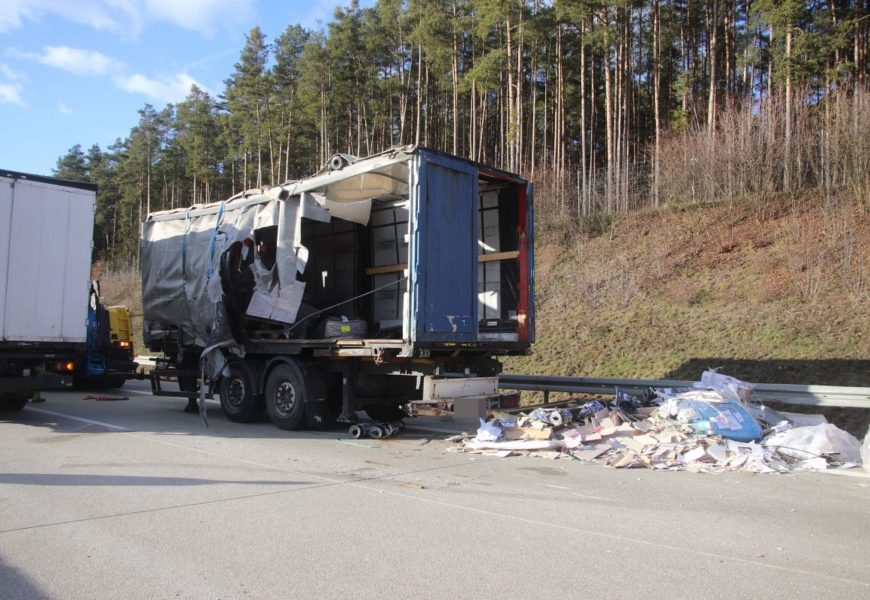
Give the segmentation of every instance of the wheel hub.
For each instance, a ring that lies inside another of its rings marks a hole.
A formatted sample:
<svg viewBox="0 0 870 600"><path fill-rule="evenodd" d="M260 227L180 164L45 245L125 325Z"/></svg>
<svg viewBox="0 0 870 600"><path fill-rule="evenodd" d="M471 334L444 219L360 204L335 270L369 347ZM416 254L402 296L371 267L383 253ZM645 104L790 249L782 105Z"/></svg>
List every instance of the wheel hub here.
<svg viewBox="0 0 870 600"><path fill-rule="evenodd" d="M242 405L246 395L246 389L244 381L238 377L233 377L229 382L227 388L227 402L234 407L238 407Z"/></svg>
<svg viewBox="0 0 870 600"><path fill-rule="evenodd" d="M277 386L275 393L275 405L277 412L283 416L289 415L296 403L296 396L294 387L290 382L284 381Z"/></svg>

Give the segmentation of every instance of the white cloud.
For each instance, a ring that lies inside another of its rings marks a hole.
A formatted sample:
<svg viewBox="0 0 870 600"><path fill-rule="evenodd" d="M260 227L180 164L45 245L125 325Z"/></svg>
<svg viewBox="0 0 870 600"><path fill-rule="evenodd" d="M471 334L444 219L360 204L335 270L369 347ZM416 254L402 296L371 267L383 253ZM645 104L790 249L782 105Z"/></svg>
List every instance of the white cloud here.
<svg viewBox="0 0 870 600"><path fill-rule="evenodd" d="M125 91L132 93L141 93L155 100L174 103L182 101L189 93L192 85L196 85L202 89L207 89L187 73L178 73L170 78L165 78L161 80L153 79L141 74L135 74L131 76L116 77L115 82L118 87Z"/></svg>
<svg viewBox="0 0 870 600"><path fill-rule="evenodd" d="M197 31L205 35L211 35L216 25L222 24L231 26L248 20L253 16L253 0L144 0L149 20L160 21L165 21L188 30Z"/></svg>
<svg viewBox="0 0 870 600"><path fill-rule="evenodd" d="M48 15L55 15L72 22L100 30L132 30L137 33L141 26L141 9L136 5L142 3L138 0L3 0L4 7L0 14L0 32L11 30L22 26L24 21L38 22Z"/></svg>
<svg viewBox="0 0 870 600"><path fill-rule="evenodd" d="M25 79L24 76L8 67L8 66L0 62L0 103L14 104L21 106L27 106L22 97Z"/></svg>
<svg viewBox="0 0 870 600"><path fill-rule="evenodd" d="M340 5L349 4L346 2L342 2L335 0L313 0L309 3L307 12L303 15L295 17L295 21L304 27L317 30L325 28L326 24L332 19L336 6Z"/></svg>
<svg viewBox="0 0 870 600"><path fill-rule="evenodd" d="M99 52L65 46L48 46L43 49L42 54L31 57L46 65L50 66L79 75L103 75L123 69L123 64L113 58Z"/></svg>
<svg viewBox="0 0 870 600"><path fill-rule="evenodd" d="M58 102L58 112L63 115L69 115L73 114L74 111L69 107L62 102Z"/></svg>
<svg viewBox="0 0 870 600"><path fill-rule="evenodd" d="M123 63L98 51L62 46L46 46L39 52L24 51L18 48L8 48L5 52L5 56L33 61L78 75L104 75L121 72L125 67Z"/></svg>
<svg viewBox="0 0 870 600"><path fill-rule="evenodd" d="M218 25L233 29L239 22L246 22L252 17L254 0L2 0L0 11L0 33L21 27L25 21L37 22L50 15L99 30L110 30L124 37L135 37L146 24L158 22L165 22L210 36Z"/></svg>
<svg viewBox="0 0 870 600"><path fill-rule="evenodd" d="M5 82L0 84L0 103L4 103L15 104L21 106L26 106L21 97L22 86L20 84Z"/></svg>
<svg viewBox="0 0 870 600"><path fill-rule="evenodd" d="M122 90L132 93L142 94L154 100L166 102L178 102L187 97L193 84L204 90L208 89L183 70L173 76L154 79L140 73L128 74L126 65L118 60L96 51L64 46L47 46L40 52L29 52L14 48L7 49L4 55L16 58L31 60L78 75L111 76L116 86ZM20 103L21 83L13 71L0 63L0 83L4 86L0 91L0 101ZM71 110L61 103L58 110L63 114L71 114Z"/></svg>

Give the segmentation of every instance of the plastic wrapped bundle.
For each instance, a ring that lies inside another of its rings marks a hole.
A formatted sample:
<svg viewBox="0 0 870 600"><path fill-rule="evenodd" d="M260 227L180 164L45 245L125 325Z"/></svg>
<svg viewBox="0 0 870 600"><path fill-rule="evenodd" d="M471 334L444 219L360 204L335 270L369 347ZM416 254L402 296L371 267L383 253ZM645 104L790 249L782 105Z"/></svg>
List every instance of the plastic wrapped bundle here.
<svg viewBox="0 0 870 600"><path fill-rule="evenodd" d="M365 338L368 330L368 325L366 321L361 319L351 319L343 316L341 317L328 317L323 323L323 339L340 338Z"/></svg>

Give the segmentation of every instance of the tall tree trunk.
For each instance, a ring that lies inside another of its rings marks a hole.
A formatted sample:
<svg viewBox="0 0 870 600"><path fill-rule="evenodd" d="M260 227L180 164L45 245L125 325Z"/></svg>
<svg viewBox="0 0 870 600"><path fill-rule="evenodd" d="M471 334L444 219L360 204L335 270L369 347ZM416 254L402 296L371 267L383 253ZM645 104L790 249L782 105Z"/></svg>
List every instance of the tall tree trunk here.
<svg viewBox="0 0 870 600"><path fill-rule="evenodd" d="M716 126L717 98L717 86L718 64L717 60L718 50L718 0L713 0L711 4L709 22L709 83L707 117L707 131L709 135L714 135Z"/></svg>
<svg viewBox="0 0 870 600"><path fill-rule="evenodd" d="M259 101L255 110L256 120L256 139L257 161L257 180L256 187L261 188L263 184L262 173L262 159L261 136L261 125Z"/></svg>
<svg viewBox="0 0 870 600"><path fill-rule="evenodd" d="M529 148L530 170L530 179L535 180L536 158L536 144L537 122L537 79L536 75L537 69L537 45L533 42L531 52L532 60L530 69L531 77L529 88L530 88L530 101L531 114L529 132Z"/></svg>
<svg viewBox="0 0 870 600"><path fill-rule="evenodd" d="M516 91L514 83L514 75L512 66L514 53L513 44L513 37L510 17L505 20L506 44L506 48L508 60L507 71L507 90L508 94L507 103L507 170L512 171L516 171L516 165L514 164L515 148L515 105L516 99L515 95Z"/></svg>
<svg viewBox="0 0 870 600"><path fill-rule="evenodd" d="M452 154L458 155L459 129L459 117L458 94L459 80L458 35L457 30L458 24L457 1L452 0L452 16L451 27L452 49L451 66L452 88Z"/></svg>
<svg viewBox="0 0 870 600"><path fill-rule="evenodd" d="M578 216L585 215L585 199L588 192L587 189L588 182L587 173L587 141L589 133L587 128L586 101L586 92L587 48L585 37L586 29L586 22L584 18L580 25L580 137L581 154L580 165L581 172L578 176L582 186L580 194L578 194Z"/></svg>
<svg viewBox="0 0 870 600"><path fill-rule="evenodd" d="M563 37L563 26L560 22L557 26L556 35L556 76L556 89L554 93L554 101L555 105L553 127L553 167L560 206L563 206L563 184L564 174L562 169L563 161L564 141L563 137L564 127L564 82L563 49L562 43Z"/></svg>
<svg viewBox="0 0 870 600"><path fill-rule="evenodd" d="M422 97L422 45L418 43L417 79L417 93L415 138L414 145L420 145L421 123Z"/></svg>
<svg viewBox="0 0 870 600"><path fill-rule="evenodd" d="M792 125L792 66L791 62L792 56L793 34L793 29L791 23L788 23L785 34L786 56L785 108L784 159L784 176L783 185L786 192L791 191L791 147Z"/></svg>
<svg viewBox="0 0 870 600"><path fill-rule="evenodd" d="M653 202L656 207L660 206L659 187L660 160L661 144L661 123L660 108L661 102L660 98L661 88L661 43L660 20L660 1L656 0L654 4L653 15L653 60L654 64L653 91L654 124L655 130L654 162L653 167Z"/></svg>
<svg viewBox="0 0 870 600"><path fill-rule="evenodd" d="M523 162L524 148L523 143L524 139L523 130L523 96L524 92L523 87L523 76L524 36L525 29L523 20L522 11L520 11L518 30L518 36L516 64L516 85L515 100L516 106L514 112L515 133L514 138L515 148L514 146L513 170L520 173L524 168Z"/></svg>
<svg viewBox="0 0 870 600"><path fill-rule="evenodd" d="M611 70L612 58L612 46L610 42L610 32L606 30L607 39L604 50L605 54L604 68L605 84L605 113L606 147L606 209L608 213L613 212L613 199L612 195L614 162L615 155L614 151L613 110L613 98ZM608 9L605 9L604 27L609 29Z"/></svg>
<svg viewBox="0 0 870 600"><path fill-rule="evenodd" d="M598 163L594 143L597 132L597 122L598 114L597 110L598 104L598 97L596 81L596 76L595 53L590 55L591 61L589 72L589 87L590 91L589 114L589 135L590 145L588 155L588 159L589 163L587 173L588 172L586 201L587 203L585 214L590 214L595 209L592 205L593 195L594 189L597 184L596 169Z"/></svg>
<svg viewBox="0 0 870 600"><path fill-rule="evenodd" d="M150 138L147 147L147 158L148 162L146 168L146 186L147 210L146 214L151 214L151 176L152 170L151 147Z"/></svg>

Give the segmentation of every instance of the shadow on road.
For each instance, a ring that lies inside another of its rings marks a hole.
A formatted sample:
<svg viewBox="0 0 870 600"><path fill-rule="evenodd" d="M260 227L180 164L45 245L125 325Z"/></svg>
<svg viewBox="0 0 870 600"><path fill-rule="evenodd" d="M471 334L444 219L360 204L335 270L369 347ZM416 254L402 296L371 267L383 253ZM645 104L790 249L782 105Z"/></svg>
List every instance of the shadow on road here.
<svg viewBox="0 0 870 600"><path fill-rule="evenodd" d="M184 403L172 398L160 398L130 394L130 402L101 403L99 412L81 410L95 405L91 402L82 400L88 391L53 392L44 402L29 405L19 412L0 414L0 422L45 429L65 435L34 440L49 443L61 443L72 440L82 435L138 433L174 437L208 437L236 439L267 439L349 441L348 425L334 425L298 431L284 431L277 428L267 419L250 423L236 423L228 420L218 405L208 405L208 427L204 427L200 415L183 412ZM394 438L380 440L366 439L357 441L364 444L387 445L399 441L424 441L441 435L412 430L415 424L447 428L452 426L448 423L416 423L414 418L405 421L409 428Z"/></svg>
<svg viewBox="0 0 870 600"><path fill-rule="evenodd" d="M41 474L19 473L0 473L0 484L60 486L195 486L225 484L260 485L309 485L316 482L298 481L260 480L225 480L205 479L181 477L104 475L80 474Z"/></svg>
<svg viewBox="0 0 870 600"><path fill-rule="evenodd" d="M0 596L6 600L24 599L29 600L49 600L49 596L47 595L21 571L10 565L0 555Z"/></svg>

